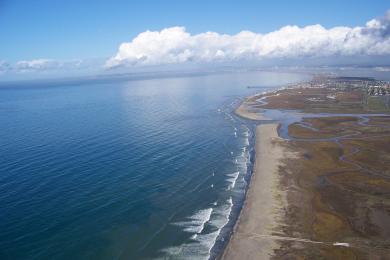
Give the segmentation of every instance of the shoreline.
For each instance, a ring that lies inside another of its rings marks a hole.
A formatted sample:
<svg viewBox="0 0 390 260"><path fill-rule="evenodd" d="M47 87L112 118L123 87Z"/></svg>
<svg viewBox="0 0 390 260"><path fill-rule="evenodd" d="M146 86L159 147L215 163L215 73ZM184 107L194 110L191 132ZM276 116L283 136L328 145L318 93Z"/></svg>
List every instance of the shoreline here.
<svg viewBox="0 0 390 260"><path fill-rule="evenodd" d="M263 97L269 98L267 103L261 102L260 94L247 97L234 112L242 118L253 120L255 127L255 152L253 170L242 207L232 232L220 259L316 259L386 259L390 251L389 237L390 201L387 196L390 185L388 177L390 130L390 120L387 99L382 98L378 103L372 104L362 82L358 85L343 81L341 86L333 87L337 79L313 80L309 86L303 85L296 88L280 90L276 94ZM273 122L254 122L262 119L262 109L271 110L302 111L303 117L295 118L288 114L282 116L270 113ZM278 128L282 125L283 131Z"/></svg>
<svg viewBox="0 0 390 260"><path fill-rule="evenodd" d="M248 97L242 102L240 104L234 111L235 114L240 117L251 120L258 121L264 120L265 121L271 120L272 119L265 117L262 113L254 112L256 111L251 111L248 109L251 105L255 103L254 99L259 95L257 94L254 95L249 97Z"/></svg>
<svg viewBox="0 0 390 260"><path fill-rule="evenodd" d="M279 187L280 177L278 171L282 158L284 158L284 149L280 142L284 142L278 135L278 124L265 124L256 126L255 157L255 163L251 179L244 203L239 216L228 243L222 255L221 259L269 259L274 250L278 249L279 245L276 240L272 237L278 226L282 217L281 211L286 206L286 194Z"/></svg>

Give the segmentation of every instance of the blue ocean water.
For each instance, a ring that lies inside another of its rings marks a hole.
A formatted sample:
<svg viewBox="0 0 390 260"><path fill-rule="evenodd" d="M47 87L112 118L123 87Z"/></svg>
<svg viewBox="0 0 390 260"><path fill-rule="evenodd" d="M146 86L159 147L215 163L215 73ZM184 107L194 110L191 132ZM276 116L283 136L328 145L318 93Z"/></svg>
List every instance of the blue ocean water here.
<svg viewBox="0 0 390 260"><path fill-rule="evenodd" d="M303 75L287 73L257 72L241 72L188 77L155 79L97 84L47 86L0 88L0 259L184 259L188 258L205 259L218 255L223 247L242 203L251 167L251 126L230 113L243 96L309 78ZM246 86L257 86L256 90Z"/></svg>

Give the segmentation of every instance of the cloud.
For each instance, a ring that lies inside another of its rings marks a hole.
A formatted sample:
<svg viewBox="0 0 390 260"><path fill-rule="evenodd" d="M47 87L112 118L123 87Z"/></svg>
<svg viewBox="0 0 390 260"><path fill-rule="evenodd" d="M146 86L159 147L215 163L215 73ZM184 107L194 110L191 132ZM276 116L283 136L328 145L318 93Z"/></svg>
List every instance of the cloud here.
<svg viewBox="0 0 390 260"><path fill-rule="evenodd" d="M61 75L63 76L72 73L72 75L81 75L85 73L100 71L104 63L104 60L93 59L89 60L74 59L72 60L58 60L42 58L37 59L27 60L22 60L11 63L0 59L0 73L1 79L8 78L16 77L20 77L24 78L32 76L37 77L44 75Z"/></svg>
<svg viewBox="0 0 390 260"><path fill-rule="evenodd" d="M6 72L10 69L10 64L5 61L1 60L0 61L0 74L2 74Z"/></svg>
<svg viewBox="0 0 390 260"><path fill-rule="evenodd" d="M75 69L79 68L83 65L84 61L82 60L74 60L60 61L51 59L39 58L41 59L25 60L18 61L13 64L8 63L4 61L0 61L0 71L8 71L25 73L28 72L42 72L56 70L64 70Z"/></svg>
<svg viewBox="0 0 390 260"><path fill-rule="evenodd" d="M15 64L14 69L19 72L40 71L55 69L56 69L62 66L63 65L59 62L54 60L48 59L36 59L32 60L25 60L19 61Z"/></svg>
<svg viewBox="0 0 390 260"><path fill-rule="evenodd" d="M117 53L105 62L105 68L113 68L123 66L173 64L188 62L227 62L240 60L259 61L264 59L283 58L328 57L335 55L348 57L361 55L372 56L390 55L390 10L385 16L369 21L362 27L336 27L327 29L320 25L313 25L302 27L288 25L276 31L265 34L261 34L248 31L243 31L235 35L221 34L214 32L208 32L192 35L183 27L173 27L164 29L160 31L146 31L138 35L130 42L126 42L121 44Z"/></svg>
<svg viewBox="0 0 390 260"><path fill-rule="evenodd" d="M390 72L390 67L374 67L373 69L374 71L383 72Z"/></svg>

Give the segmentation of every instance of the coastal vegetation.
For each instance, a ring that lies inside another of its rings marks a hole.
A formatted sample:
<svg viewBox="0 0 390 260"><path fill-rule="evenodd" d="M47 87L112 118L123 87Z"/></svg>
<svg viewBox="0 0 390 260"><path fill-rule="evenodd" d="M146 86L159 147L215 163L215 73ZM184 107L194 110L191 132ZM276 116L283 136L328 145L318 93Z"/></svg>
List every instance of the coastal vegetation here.
<svg viewBox="0 0 390 260"><path fill-rule="evenodd" d="M296 236L309 238L323 243L319 244L307 244L302 248L294 246L290 243L283 242L279 255L303 256L309 259L324 257L328 259L382 259L390 253L390 245L386 242L390 237L390 198L390 115L381 117L368 117L361 119L354 117L329 117L304 119L303 123L310 124L310 128L302 126L300 122L289 125L289 133L292 139L285 144L289 149L299 152L300 156L285 160L285 169L280 169L288 192L288 208L285 213L286 228L284 230L285 236ZM340 247L333 244L341 242L348 246ZM283 175L287 168L290 175Z"/></svg>
<svg viewBox="0 0 390 260"><path fill-rule="evenodd" d="M390 252L390 201L390 117L387 103L388 95L372 96L368 90L379 83L375 79L357 78L326 78L322 77L270 93L259 94L246 98L236 111L239 116L249 119L274 120L276 119L262 117L262 112L277 110L301 115L295 122L279 120L281 125L286 124L288 134L273 145L283 147L283 158L279 159L277 170L267 172L278 177L278 185L273 194L285 193L285 201L280 211L280 204L271 206L278 211L278 219L283 219L273 226L271 232L263 232L261 240L257 235L259 250L269 250L269 245L262 240L271 240L278 245L273 245L273 253L267 256L276 259L387 259ZM256 165L265 165L269 163L256 156ZM262 171L255 169L254 176ZM266 136L257 136L256 139L266 138ZM237 230L241 230L239 221ZM389 83L380 82L383 86Z"/></svg>

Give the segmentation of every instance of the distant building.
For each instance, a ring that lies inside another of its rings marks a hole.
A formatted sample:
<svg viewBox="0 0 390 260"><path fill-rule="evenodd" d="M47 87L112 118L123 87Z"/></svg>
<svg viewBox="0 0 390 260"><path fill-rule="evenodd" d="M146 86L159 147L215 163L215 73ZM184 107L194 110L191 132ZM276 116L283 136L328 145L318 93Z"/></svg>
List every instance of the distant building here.
<svg viewBox="0 0 390 260"><path fill-rule="evenodd" d="M367 94L371 96L381 96L390 95L390 85L387 83L386 83L382 85L369 86L367 90Z"/></svg>

